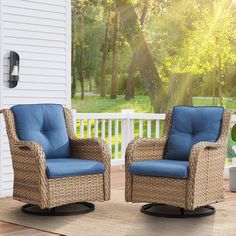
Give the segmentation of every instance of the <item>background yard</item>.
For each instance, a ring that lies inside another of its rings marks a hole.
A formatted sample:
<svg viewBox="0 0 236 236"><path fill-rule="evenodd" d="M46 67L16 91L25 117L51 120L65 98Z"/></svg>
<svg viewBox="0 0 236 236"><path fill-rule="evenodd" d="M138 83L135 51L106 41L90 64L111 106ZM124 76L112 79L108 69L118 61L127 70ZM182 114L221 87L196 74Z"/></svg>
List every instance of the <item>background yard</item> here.
<svg viewBox="0 0 236 236"><path fill-rule="evenodd" d="M135 99L129 100L124 100L124 96L118 96L116 100L112 100L108 97L103 98L97 95L89 96L85 96L85 100L81 100L77 97L72 98L72 107L79 113L119 113L123 109L132 109L138 113L153 113L153 111L148 96L136 96ZM193 97L193 106L210 106L217 105L217 98L215 104L213 103L213 99L209 97ZM226 97L225 102L225 108L232 109L236 109L236 98L232 98L228 99Z"/></svg>

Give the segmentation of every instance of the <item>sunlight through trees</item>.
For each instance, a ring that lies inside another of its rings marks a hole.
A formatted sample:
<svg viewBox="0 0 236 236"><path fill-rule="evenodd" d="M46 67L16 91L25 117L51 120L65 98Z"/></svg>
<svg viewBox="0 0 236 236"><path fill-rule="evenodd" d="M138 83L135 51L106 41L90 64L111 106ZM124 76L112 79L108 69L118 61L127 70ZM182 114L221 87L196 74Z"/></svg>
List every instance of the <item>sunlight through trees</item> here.
<svg viewBox="0 0 236 236"><path fill-rule="evenodd" d="M88 0L73 0L72 16L73 24L72 64L73 78L72 95L81 92L81 99L84 92L83 83L88 84L94 93L99 93L103 98L108 93L113 100L117 95L123 95L125 99L132 99L137 95L147 95L152 105L154 112L163 112L174 105L192 105L192 96L203 96L212 97L214 105L225 105L224 97L236 97L236 2L229 0L161 0L157 1L153 0L102 0L98 1Z"/></svg>

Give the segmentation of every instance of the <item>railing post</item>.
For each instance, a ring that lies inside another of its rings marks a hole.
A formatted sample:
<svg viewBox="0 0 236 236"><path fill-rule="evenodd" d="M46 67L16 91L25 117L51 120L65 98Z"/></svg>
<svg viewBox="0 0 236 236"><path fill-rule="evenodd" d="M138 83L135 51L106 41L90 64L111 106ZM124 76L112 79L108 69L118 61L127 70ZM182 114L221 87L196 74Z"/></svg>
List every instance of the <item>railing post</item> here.
<svg viewBox="0 0 236 236"><path fill-rule="evenodd" d="M125 118L122 119L122 123L121 132L122 137L121 140L122 140L121 147L121 157L124 161L125 157L125 153L128 143L132 140L134 136L133 131L134 133L133 127L134 121L130 119L130 115L135 113L134 112L134 111L130 109L125 109L120 112L123 114L125 114Z"/></svg>

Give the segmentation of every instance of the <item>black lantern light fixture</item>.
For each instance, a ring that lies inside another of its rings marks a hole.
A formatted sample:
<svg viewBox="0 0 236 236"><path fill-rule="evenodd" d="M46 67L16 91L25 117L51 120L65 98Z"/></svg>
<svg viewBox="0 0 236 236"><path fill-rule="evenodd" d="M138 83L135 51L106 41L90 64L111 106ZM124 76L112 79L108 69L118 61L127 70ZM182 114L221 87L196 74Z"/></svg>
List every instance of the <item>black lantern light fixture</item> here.
<svg viewBox="0 0 236 236"><path fill-rule="evenodd" d="M9 88L15 88L17 86L19 79L19 69L20 59L19 54L13 51L10 51L10 58L9 56L10 61L10 65L9 80Z"/></svg>

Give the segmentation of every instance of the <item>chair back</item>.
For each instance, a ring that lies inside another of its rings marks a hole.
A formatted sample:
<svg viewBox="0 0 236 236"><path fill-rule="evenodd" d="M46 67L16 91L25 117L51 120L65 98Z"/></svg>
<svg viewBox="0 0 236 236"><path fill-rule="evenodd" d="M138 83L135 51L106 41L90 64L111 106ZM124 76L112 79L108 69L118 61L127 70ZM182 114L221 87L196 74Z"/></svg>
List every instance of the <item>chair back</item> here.
<svg viewBox="0 0 236 236"><path fill-rule="evenodd" d="M23 141L35 141L41 145L45 153L46 158L55 158L66 157L70 155L69 137L68 136L65 119L64 113L64 109L61 105L57 104L28 104L24 105L17 105L10 108L14 116L16 132L19 139Z"/></svg>
<svg viewBox="0 0 236 236"><path fill-rule="evenodd" d="M164 159L186 161L188 161L191 150L193 145L199 142L203 141L216 142L220 135L223 116L224 108L220 107L199 107L177 106L173 108L172 114L171 125L168 140L165 148Z"/></svg>

